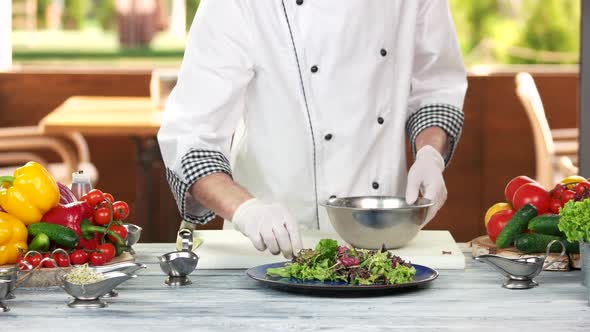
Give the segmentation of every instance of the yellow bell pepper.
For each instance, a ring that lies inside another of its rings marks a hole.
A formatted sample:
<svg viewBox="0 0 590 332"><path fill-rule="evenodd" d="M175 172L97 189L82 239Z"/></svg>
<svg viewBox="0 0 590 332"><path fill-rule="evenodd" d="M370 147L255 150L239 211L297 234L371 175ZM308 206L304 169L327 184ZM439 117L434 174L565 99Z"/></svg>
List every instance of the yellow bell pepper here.
<svg viewBox="0 0 590 332"><path fill-rule="evenodd" d="M46 169L38 163L32 161L15 170L14 176L6 176L0 177L0 182L4 184L8 183L10 187L0 190L0 205L6 212L20 220L26 225L39 222L45 212L58 204L60 198L59 189L56 182Z"/></svg>
<svg viewBox="0 0 590 332"><path fill-rule="evenodd" d="M24 252L28 251L27 242L27 238L28 234L26 226L18 219L4 212L0 212L0 265L16 264L20 249Z"/></svg>

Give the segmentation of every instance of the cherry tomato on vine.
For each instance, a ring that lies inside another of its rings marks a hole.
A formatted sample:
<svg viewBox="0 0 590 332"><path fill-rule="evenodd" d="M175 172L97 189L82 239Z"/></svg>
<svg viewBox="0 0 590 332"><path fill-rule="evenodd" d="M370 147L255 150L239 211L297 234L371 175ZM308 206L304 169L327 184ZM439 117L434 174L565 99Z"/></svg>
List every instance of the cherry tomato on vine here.
<svg viewBox="0 0 590 332"><path fill-rule="evenodd" d="M124 241L126 238L128 233L126 228L123 226L114 224L109 227L109 230L113 232L123 239ZM117 240L113 237L110 235L109 234L109 239L114 242L117 242Z"/></svg>
<svg viewBox="0 0 590 332"><path fill-rule="evenodd" d="M97 250L102 253L105 257L106 261L107 262L111 261L115 256L116 250L114 245L110 243L105 243L98 246L97 245Z"/></svg>
<svg viewBox="0 0 590 332"><path fill-rule="evenodd" d="M104 265L106 262L106 258L104 254L100 252L91 252L89 256L89 262L91 265L98 266Z"/></svg>
<svg viewBox="0 0 590 332"><path fill-rule="evenodd" d="M94 212L93 216L94 218L94 222L99 225L104 225L108 224L111 220L111 210L107 207L100 207Z"/></svg>
<svg viewBox="0 0 590 332"><path fill-rule="evenodd" d="M92 189L82 197L86 196L85 199L89 204L90 206L94 207L98 205L100 203L104 201L104 194L98 189Z"/></svg>
<svg viewBox="0 0 590 332"><path fill-rule="evenodd" d="M123 201L115 201L112 206L115 221L116 220L125 220L129 215L129 207L127 203Z"/></svg>
<svg viewBox="0 0 590 332"><path fill-rule="evenodd" d="M56 266L48 259L49 260L45 260L42 264L42 267L45 268L55 268ZM50 255L47 253L45 254L43 254L43 259L48 258L49 258Z"/></svg>
<svg viewBox="0 0 590 332"><path fill-rule="evenodd" d="M60 252L58 252L54 254L53 253L52 258L55 260L58 267L66 267L70 266L70 261L68 256Z"/></svg>
<svg viewBox="0 0 590 332"><path fill-rule="evenodd" d="M72 265L78 265L85 264L88 260L88 254L84 251L80 249L79 249L77 250L76 250L71 253L69 258Z"/></svg>
<svg viewBox="0 0 590 332"><path fill-rule="evenodd" d="M113 195L109 193L104 193L104 198L112 203L116 202L115 201Z"/></svg>
<svg viewBox="0 0 590 332"><path fill-rule="evenodd" d="M26 256L25 261L32 265L33 268L37 267L40 263L43 257L40 253L36 253Z"/></svg>

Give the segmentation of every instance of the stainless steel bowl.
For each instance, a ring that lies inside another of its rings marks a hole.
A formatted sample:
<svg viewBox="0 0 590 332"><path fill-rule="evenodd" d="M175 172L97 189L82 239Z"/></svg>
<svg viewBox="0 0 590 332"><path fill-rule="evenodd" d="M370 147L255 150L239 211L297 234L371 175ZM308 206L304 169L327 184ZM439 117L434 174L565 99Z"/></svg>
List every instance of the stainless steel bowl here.
<svg viewBox="0 0 590 332"><path fill-rule="evenodd" d="M320 204L326 208L331 224L340 237L354 247L369 249L380 249L383 245L388 249L400 248L405 245L415 237L424 224L428 210L433 205L428 199L420 198L414 205L408 205L404 197L382 196L365 196L361 197L348 197L334 198Z"/></svg>
<svg viewBox="0 0 590 332"><path fill-rule="evenodd" d="M139 226L132 224L128 223L124 223L123 225L126 229L128 233L127 237L125 241L125 246L130 247L136 244L139 240L141 234L142 228Z"/></svg>

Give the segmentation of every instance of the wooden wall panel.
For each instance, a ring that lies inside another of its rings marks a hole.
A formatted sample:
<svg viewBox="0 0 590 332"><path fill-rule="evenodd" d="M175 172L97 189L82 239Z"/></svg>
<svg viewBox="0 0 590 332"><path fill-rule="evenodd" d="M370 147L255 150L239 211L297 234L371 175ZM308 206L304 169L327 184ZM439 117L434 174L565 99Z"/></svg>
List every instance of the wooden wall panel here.
<svg viewBox="0 0 590 332"><path fill-rule="evenodd" d="M476 234L481 234L481 228L480 216L482 208L482 202L479 188L483 187L483 180L481 172L483 165L481 150L482 138L482 119L483 113L480 107L482 95L479 93L482 85L481 77L469 78L469 87L464 105L465 115L465 124L458 147L444 175L448 192L448 197L444 207L439 212L433 221L428 225L426 229L447 229L451 231L455 239L462 241L470 240Z"/></svg>
<svg viewBox="0 0 590 332"><path fill-rule="evenodd" d="M445 173L449 195L446 205L427 228L432 229L449 229L457 241L466 241L485 232L483 225L483 215L488 206L503 199L503 190L507 181L514 176L522 174L534 176L534 153L530 126L515 94L514 73L488 76L471 76L465 106L466 121L461 141L453 160ZM61 73L16 72L12 73L0 73L0 126L35 125L46 114L72 95L149 96L149 72ZM133 143L130 139L90 138L89 143L93 161L101 172L98 186L129 202L133 211L136 185L135 152ZM556 128L577 126L578 80L577 74L534 74L544 101L550 125ZM152 173L158 179L154 190L159 190L158 219L157 225L146 225L139 220L133 220L139 225L151 228L152 237L144 237L142 241L173 241L178 225L179 217L174 201L166 183L161 164ZM206 227L221 227L218 220Z"/></svg>

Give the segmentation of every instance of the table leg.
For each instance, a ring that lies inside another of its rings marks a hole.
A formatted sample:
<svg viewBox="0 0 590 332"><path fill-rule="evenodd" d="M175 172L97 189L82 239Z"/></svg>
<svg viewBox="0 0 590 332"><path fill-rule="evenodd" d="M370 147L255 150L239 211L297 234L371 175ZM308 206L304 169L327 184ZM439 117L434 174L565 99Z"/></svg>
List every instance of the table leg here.
<svg viewBox="0 0 590 332"><path fill-rule="evenodd" d="M145 235L144 239L148 241L153 241L154 237L154 230L157 220L155 213L156 209L157 199L159 192L156 187L156 183L153 172L153 164L160 159L160 155L159 148L156 137L131 137L136 144L137 164L136 195L135 210L136 219L139 223L147 226L143 231Z"/></svg>

